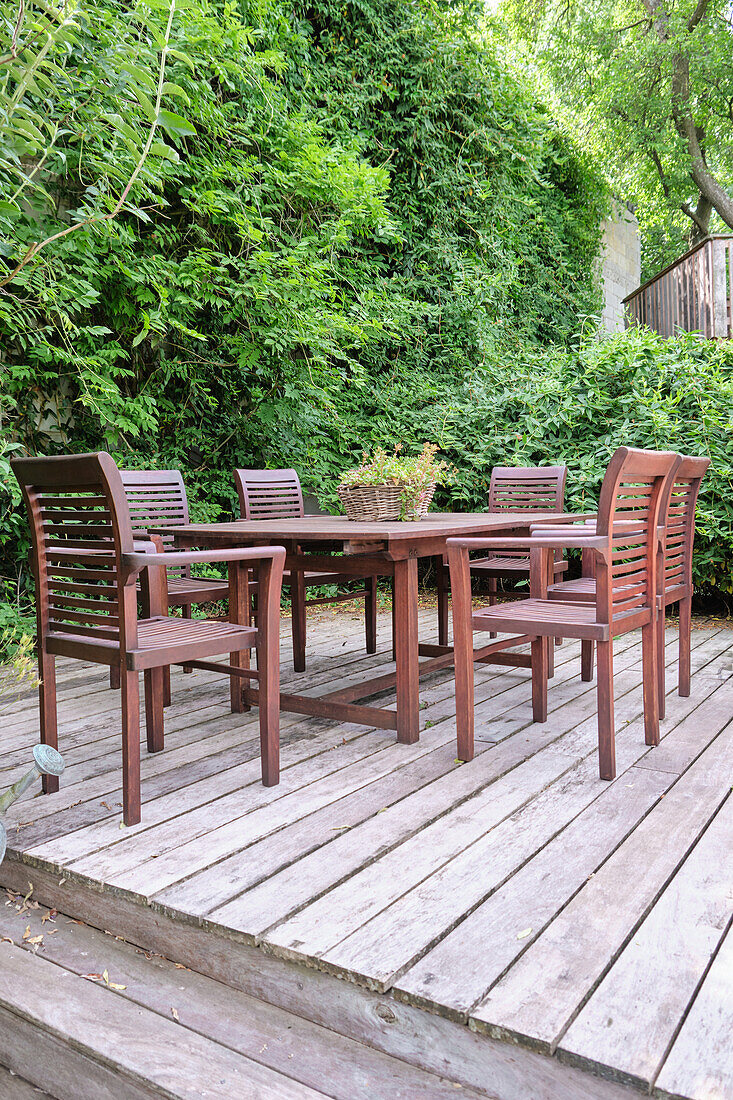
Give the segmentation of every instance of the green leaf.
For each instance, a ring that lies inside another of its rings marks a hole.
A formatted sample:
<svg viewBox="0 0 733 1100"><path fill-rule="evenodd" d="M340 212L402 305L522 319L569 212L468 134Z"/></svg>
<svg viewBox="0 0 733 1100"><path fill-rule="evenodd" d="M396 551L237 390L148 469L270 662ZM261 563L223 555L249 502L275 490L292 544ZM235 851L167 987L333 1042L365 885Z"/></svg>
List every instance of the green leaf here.
<svg viewBox="0 0 733 1100"><path fill-rule="evenodd" d="M194 126L187 120L181 116L165 109L161 109L156 119L171 136L193 136L197 132Z"/></svg>
<svg viewBox="0 0 733 1100"><path fill-rule="evenodd" d="M190 99L187 92L177 84L169 82L165 82L162 87L162 93L165 95L175 96L181 99L188 105L190 104Z"/></svg>
<svg viewBox="0 0 733 1100"><path fill-rule="evenodd" d="M178 152L173 148L162 142L153 142L150 149L150 153L164 158L176 163L178 163L180 159Z"/></svg>
<svg viewBox="0 0 733 1100"><path fill-rule="evenodd" d="M0 215L15 218L21 214L21 209L16 203L0 200Z"/></svg>

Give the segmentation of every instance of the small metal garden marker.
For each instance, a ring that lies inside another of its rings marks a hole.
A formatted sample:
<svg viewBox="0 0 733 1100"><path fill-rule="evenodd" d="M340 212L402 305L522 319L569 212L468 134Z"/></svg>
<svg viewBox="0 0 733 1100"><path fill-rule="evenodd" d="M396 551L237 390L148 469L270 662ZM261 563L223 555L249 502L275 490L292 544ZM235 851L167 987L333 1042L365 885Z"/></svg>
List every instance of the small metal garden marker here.
<svg viewBox="0 0 733 1100"><path fill-rule="evenodd" d="M0 796L0 815L4 814L7 810L28 788L33 782L43 774L61 775L65 766L61 755L52 747L40 744L33 748L34 765L27 773ZM7 843L7 833L4 825L0 819L0 863L2 863L5 854Z"/></svg>

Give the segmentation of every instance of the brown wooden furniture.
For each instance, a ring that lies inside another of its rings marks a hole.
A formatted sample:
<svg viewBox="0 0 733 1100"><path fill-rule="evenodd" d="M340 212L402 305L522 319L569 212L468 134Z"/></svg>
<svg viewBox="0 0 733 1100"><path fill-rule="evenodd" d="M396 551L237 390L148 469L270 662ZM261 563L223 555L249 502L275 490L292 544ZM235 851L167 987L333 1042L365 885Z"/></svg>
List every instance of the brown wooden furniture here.
<svg viewBox="0 0 733 1100"><path fill-rule="evenodd" d="M507 512L515 514L527 512L543 512L554 513L563 512L567 467L560 465L543 467L494 467L491 474L488 505L488 512ZM496 603L497 584L499 580L515 580L529 578L530 564L526 551L503 548L488 556L471 560L470 565L471 573L488 579L489 606ZM437 561L438 631L440 644L447 645L449 612L448 605L448 589L449 571L446 558ZM568 568L560 550L555 556L555 575L559 575Z"/></svg>
<svg viewBox="0 0 733 1100"><path fill-rule="evenodd" d="M665 611L670 605L679 604L678 694L688 698L690 691L691 612L693 590L692 568L696 507L702 480L710 464L707 457L684 456L672 480L668 482L660 507L660 556L657 567L658 601L657 662L660 719L665 716L666 703L664 645ZM581 578L553 584L548 587L548 598L593 603L597 594L592 560L584 558ZM584 680L591 680L593 669L593 641L583 641L582 646L581 675Z"/></svg>
<svg viewBox="0 0 733 1100"><path fill-rule="evenodd" d="M134 539L149 539L149 531L154 525L161 532L159 549L171 549L173 540L165 532L165 527L189 522L188 499L180 470L119 470L127 498ZM183 618L191 618L191 604L214 602L228 599L229 581L192 577L190 565L167 568L167 590L168 606L180 606ZM110 687L119 688L119 669L114 665L110 670ZM166 706L170 704L170 678L166 673L165 683ZM190 671L189 665L183 671Z"/></svg>
<svg viewBox="0 0 733 1100"><path fill-rule="evenodd" d="M135 541L130 513L119 470L108 453L19 459L11 463L26 501L33 540L33 565L36 582L41 742L57 748L57 714L54 659L61 655L118 668L122 700L123 799L125 824L132 825L140 821L140 756L139 671L144 670L148 751L163 749L163 667L174 663L219 669L230 675L232 710L241 710L240 677L256 678L259 683L261 752L264 784L278 783L279 601L284 552L280 547L160 554L152 541ZM167 569L214 561L229 562L231 621L185 620L164 615ZM256 565L259 579L259 622L256 630L237 621L247 603L242 594L242 573ZM151 615L138 618L137 580L140 575ZM217 665L200 659L230 651L231 665ZM257 645L258 672L248 670L250 646ZM44 777L44 791L58 790L57 778Z"/></svg>
<svg viewBox="0 0 733 1100"><path fill-rule="evenodd" d="M298 570L285 572L282 585L289 588L292 608L292 640L295 671L304 671L306 659L306 607L341 602L364 597L366 642L366 652L376 652L377 576L370 574L351 574L337 571L338 563L334 561L335 568L333 572L306 571ZM235 476L242 519L249 520L284 519L303 517L305 513L301 485L297 472L293 469L236 469ZM346 581L364 580L364 588L339 593L335 596L306 600L307 587L331 585L343 586Z"/></svg>
<svg viewBox="0 0 733 1100"><path fill-rule="evenodd" d="M196 524L168 529L179 544L187 546L255 546L260 543L278 543L286 547L286 570L295 571L337 572L354 577L384 575L394 577L395 670L320 697L280 694L280 709L389 729L396 729L399 742L414 743L419 737L419 675L453 663L452 647L418 643L418 558L444 555L448 538L460 535L489 535L528 531L534 522L562 523L578 517L537 513L513 514L508 513L450 514L431 513L423 520L415 522L357 522L334 516L303 516L213 524ZM509 639L483 646L476 654L476 660L529 667L529 655L503 652L520 644L522 639ZM396 687L396 709L354 704L355 700ZM256 691L244 688L243 702L256 701ZM344 552L337 556L328 552L336 543ZM309 552L320 544L321 551ZM430 658L421 664L420 656Z"/></svg>
<svg viewBox="0 0 733 1100"><path fill-rule="evenodd" d="M474 746L473 667L473 630L505 632L532 637L532 702L535 721L547 721L547 639L556 636L593 640L598 646L598 722L600 778L615 778L615 754L612 641L616 636L641 626L642 642L645 742L654 746L660 739L656 663L656 582L659 508L664 494L682 459L674 453L640 451L622 447L615 452L603 481L595 532L551 531L528 540L511 539L512 548L530 550L532 598L475 611L471 608L469 550L499 549L499 540L449 539L447 544L451 573L456 681L458 757L470 761ZM549 600L545 593L552 552L570 546L594 552L596 573L596 598L594 603Z"/></svg>

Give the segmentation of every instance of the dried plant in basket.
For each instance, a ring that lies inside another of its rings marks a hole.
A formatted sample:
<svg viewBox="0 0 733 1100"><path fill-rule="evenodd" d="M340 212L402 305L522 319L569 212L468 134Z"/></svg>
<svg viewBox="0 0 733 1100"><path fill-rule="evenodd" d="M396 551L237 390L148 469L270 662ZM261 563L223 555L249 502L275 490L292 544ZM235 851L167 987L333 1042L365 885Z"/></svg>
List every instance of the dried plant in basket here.
<svg viewBox="0 0 733 1100"><path fill-rule="evenodd" d="M397 444L392 454L378 447L370 458L365 452L359 467L346 473L337 489L339 498L349 519L365 521L418 520L427 514L437 482L446 482L450 468L446 462L436 459L437 445L426 442L418 456L401 455L401 445Z"/></svg>

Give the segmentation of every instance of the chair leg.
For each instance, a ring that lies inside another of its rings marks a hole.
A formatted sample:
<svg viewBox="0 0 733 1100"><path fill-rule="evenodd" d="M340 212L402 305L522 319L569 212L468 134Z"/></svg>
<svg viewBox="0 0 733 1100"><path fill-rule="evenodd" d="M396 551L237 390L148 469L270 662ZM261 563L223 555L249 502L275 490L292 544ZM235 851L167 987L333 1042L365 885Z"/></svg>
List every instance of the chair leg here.
<svg viewBox="0 0 733 1100"><path fill-rule="evenodd" d="M292 635L294 669L297 673L304 671L306 666L305 650L306 646L306 608L305 601L306 597L304 573L293 572L290 589L291 595Z"/></svg>
<svg viewBox="0 0 733 1100"><path fill-rule="evenodd" d="M365 614L366 653L375 653L377 646L376 640L377 626L377 576L372 576L366 579Z"/></svg>
<svg viewBox="0 0 733 1100"><path fill-rule="evenodd" d="M467 554L465 560L458 574L458 580L454 584L453 565L451 561L452 612L453 626L453 655L454 659L457 739L457 758L465 762L474 758L474 713L475 709L474 686L474 672L473 627L471 613L471 585Z"/></svg>
<svg viewBox="0 0 733 1100"><path fill-rule="evenodd" d="M547 677L550 678L554 677L555 669L555 657L554 650L556 642L555 639L548 639L546 643L547 653Z"/></svg>
<svg viewBox="0 0 733 1100"><path fill-rule="evenodd" d="M262 780L264 786L276 786L279 782L279 747L280 691L279 606L279 585L276 604L265 595L260 607L257 638L258 702Z"/></svg>
<svg viewBox="0 0 733 1100"><path fill-rule="evenodd" d="M660 735L659 724L659 684L657 672L657 635L656 622L652 622L642 627L642 671L645 741L647 745L655 746L659 744Z"/></svg>
<svg viewBox="0 0 733 1100"><path fill-rule="evenodd" d="M599 770L601 779L612 780L616 777L614 704L613 681L613 658L612 641L598 643L597 664L598 733L599 747Z"/></svg>
<svg viewBox="0 0 733 1100"><path fill-rule="evenodd" d="M39 701L41 742L57 750L58 746L56 681L55 670L55 657L46 653L41 653L39 661ZM42 777L42 789L45 794L56 793L59 788L59 777L45 774Z"/></svg>
<svg viewBox="0 0 733 1100"><path fill-rule="evenodd" d="M497 585L497 579L493 577L488 578L489 594L489 606L492 606L496 604ZM489 637L492 638L498 637L496 632L490 632Z"/></svg>
<svg viewBox="0 0 733 1100"><path fill-rule="evenodd" d="M438 556L434 559L437 572L437 599L438 621L438 644L442 646L448 646L449 629L448 616L449 616L448 597L446 585L446 566L442 556Z"/></svg>
<svg viewBox="0 0 733 1100"><path fill-rule="evenodd" d="M681 697L689 697L690 693L691 669L690 653L691 649L691 598L687 597L679 602L679 655L678 692Z"/></svg>
<svg viewBox="0 0 733 1100"><path fill-rule="evenodd" d="M182 613L182 617L186 619L191 619L192 613L191 604L184 604L181 608ZM192 667L187 665L183 665L183 673L190 673L193 671Z"/></svg>
<svg viewBox="0 0 733 1100"><path fill-rule="evenodd" d="M594 660L594 645L593 641L585 640L581 640L581 680L585 682L591 682L593 678Z"/></svg>
<svg viewBox="0 0 733 1100"><path fill-rule="evenodd" d="M533 721L539 723L547 722L547 684L549 668L549 656L551 640L541 637L535 637L531 644L532 703Z"/></svg>
<svg viewBox="0 0 733 1100"><path fill-rule="evenodd" d="M119 668L115 665L110 666L109 679L109 684L111 689L116 690L120 689L120 675Z"/></svg>
<svg viewBox="0 0 733 1100"><path fill-rule="evenodd" d="M144 673L147 746L148 752L153 753L161 751L164 747L164 720L163 713L165 693L164 682L165 667L160 667L147 670Z"/></svg>
<svg viewBox="0 0 733 1100"><path fill-rule="evenodd" d="M392 632L392 661L396 660L395 630L396 622L396 611L395 588L395 580L393 575L391 581L391 610Z"/></svg>
<svg viewBox="0 0 733 1100"><path fill-rule="evenodd" d="M665 613L663 609L658 614L655 633L656 645L656 670L658 690L658 704L660 720L664 719L666 714L666 689L665 666Z"/></svg>
<svg viewBox="0 0 733 1100"><path fill-rule="evenodd" d="M139 823L141 818L140 774L140 726L139 703L139 674L122 668L121 675L122 726L123 781L123 818L125 825L131 826Z"/></svg>
<svg viewBox="0 0 733 1100"><path fill-rule="evenodd" d="M163 691L164 707L170 707L172 702L171 687L171 679L170 666L165 666L162 671L163 675Z"/></svg>

